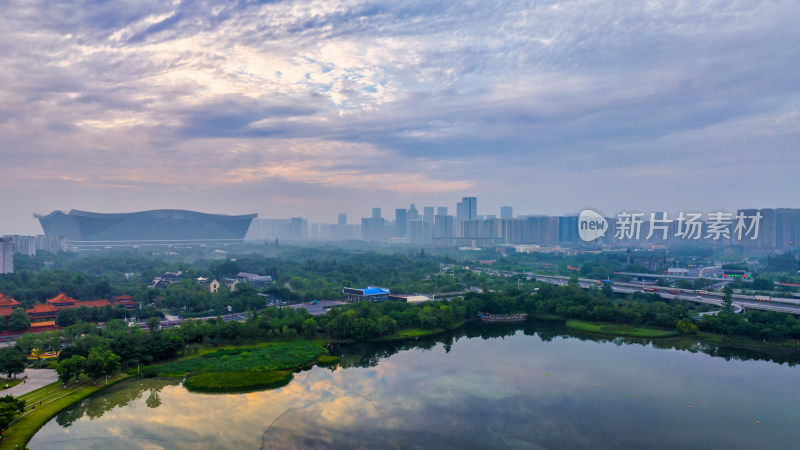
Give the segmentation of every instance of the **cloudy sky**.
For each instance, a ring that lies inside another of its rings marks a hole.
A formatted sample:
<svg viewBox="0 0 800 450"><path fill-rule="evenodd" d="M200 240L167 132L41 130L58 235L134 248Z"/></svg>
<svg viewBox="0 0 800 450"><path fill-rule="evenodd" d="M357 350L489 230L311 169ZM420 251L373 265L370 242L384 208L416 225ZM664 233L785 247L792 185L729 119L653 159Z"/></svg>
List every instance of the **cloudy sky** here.
<svg viewBox="0 0 800 450"><path fill-rule="evenodd" d="M41 232L31 214L73 209L107 212L178 208L230 214L256 212L269 219L303 215L313 221L335 222L337 212L348 212L352 224L379 205L387 216L410 203L451 207L464 195L478 196L478 214L499 214L500 205L513 205L517 214L564 214L589 206L611 213L623 209L668 210L752 207L799 207L800 141L800 1L585 1L458 2L280 1L231 3L191 1L108 1L56 2L5 1L0 21L0 187L4 207L0 220L0 234Z"/></svg>

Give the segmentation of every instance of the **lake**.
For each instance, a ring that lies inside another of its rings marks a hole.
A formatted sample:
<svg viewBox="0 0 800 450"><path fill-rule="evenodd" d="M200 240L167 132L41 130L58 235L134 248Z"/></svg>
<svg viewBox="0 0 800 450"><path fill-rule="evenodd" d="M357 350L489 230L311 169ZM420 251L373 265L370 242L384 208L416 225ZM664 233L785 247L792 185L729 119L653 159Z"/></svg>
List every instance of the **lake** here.
<svg viewBox="0 0 800 450"><path fill-rule="evenodd" d="M318 367L295 374L294 380L284 388L240 394L199 394L186 391L178 380L143 378L122 382L62 412L42 428L29 443L29 449L110 448L420 448L602 448L795 448L800 440L799 414L800 384L800 354L797 349L744 351L733 346L717 347L682 338L656 340L606 339L571 332L559 322L536 321L517 326L475 323L448 335L402 343L341 345L331 349L342 357L342 364L334 370Z"/></svg>

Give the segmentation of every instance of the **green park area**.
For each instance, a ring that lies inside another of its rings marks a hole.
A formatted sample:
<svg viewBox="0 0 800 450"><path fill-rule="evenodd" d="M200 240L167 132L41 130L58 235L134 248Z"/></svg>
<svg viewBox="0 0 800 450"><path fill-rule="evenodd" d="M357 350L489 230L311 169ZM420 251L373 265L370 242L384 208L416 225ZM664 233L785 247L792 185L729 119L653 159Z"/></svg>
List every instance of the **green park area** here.
<svg viewBox="0 0 800 450"><path fill-rule="evenodd" d="M20 416L14 420L2 434L0 441L0 449L7 449L24 448L27 443L39 429L52 418L67 407L116 382L130 376L123 374L119 374L106 380L99 381L95 384L89 379L80 379L65 386L60 382L55 382L20 396L16 399L26 402Z"/></svg>

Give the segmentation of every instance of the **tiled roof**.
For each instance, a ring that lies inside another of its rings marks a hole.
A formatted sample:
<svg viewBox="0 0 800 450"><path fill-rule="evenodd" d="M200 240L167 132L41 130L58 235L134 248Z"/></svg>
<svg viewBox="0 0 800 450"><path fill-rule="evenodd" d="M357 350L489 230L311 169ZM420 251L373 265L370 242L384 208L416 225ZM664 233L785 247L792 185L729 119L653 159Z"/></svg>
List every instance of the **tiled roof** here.
<svg viewBox="0 0 800 450"><path fill-rule="evenodd" d="M55 297L47 300L47 302L53 304L53 303L57 304L72 303L76 301L76 300L70 297L63 293L60 293Z"/></svg>
<svg viewBox="0 0 800 450"><path fill-rule="evenodd" d="M20 305L21 304L12 298L0 293L0 308L9 307L15 307Z"/></svg>
<svg viewBox="0 0 800 450"><path fill-rule="evenodd" d="M110 305L109 301L105 299L98 299L100 300L77 301L75 301L75 307L85 306L90 307L102 307Z"/></svg>
<svg viewBox="0 0 800 450"><path fill-rule="evenodd" d="M46 313L51 312L58 312L60 308L54 307L53 305L46 303L41 304L37 304L31 309L25 311L29 314Z"/></svg>

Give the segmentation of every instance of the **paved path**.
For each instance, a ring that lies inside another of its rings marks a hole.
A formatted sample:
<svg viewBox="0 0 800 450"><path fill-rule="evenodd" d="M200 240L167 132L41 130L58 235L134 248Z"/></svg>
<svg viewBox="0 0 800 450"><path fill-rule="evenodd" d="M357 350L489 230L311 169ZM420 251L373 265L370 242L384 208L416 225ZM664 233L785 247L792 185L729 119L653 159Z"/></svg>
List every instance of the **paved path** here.
<svg viewBox="0 0 800 450"><path fill-rule="evenodd" d="M54 369L29 369L31 368L25 370L22 374L18 374L17 378L27 375L25 382L4 390L0 391L0 396L11 395L17 397L54 382L58 380L58 377Z"/></svg>

